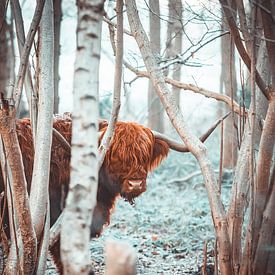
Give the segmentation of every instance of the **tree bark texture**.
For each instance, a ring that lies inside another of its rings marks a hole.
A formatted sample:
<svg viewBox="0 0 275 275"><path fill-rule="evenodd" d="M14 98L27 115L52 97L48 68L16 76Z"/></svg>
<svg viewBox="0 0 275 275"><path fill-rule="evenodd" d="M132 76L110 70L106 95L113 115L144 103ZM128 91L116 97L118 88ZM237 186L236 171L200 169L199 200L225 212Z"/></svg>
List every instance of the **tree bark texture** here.
<svg viewBox="0 0 275 275"><path fill-rule="evenodd" d="M248 194L250 185L249 170L249 149L251 141L251 118L250 113L247 119L238 156L235 173L232 186L230 206L228 212L229 232L232 244L233 266L243 269L246 264L244 259L246 256L242 255L241 246L242 248L241 239L242 237L243 223L245 212L248 205L249 198ZM256 115L255 141L254 148L257 148L260 141L261 133L260 121L265 118L267 109L267 100L258 89L256 96L256 109L257 117ZM270 72L268 69L268 57L266 54L266 50L263 43L261 43L257 59L260 61L257 67L261 75L263 75L266 82L269 78ZM245 253L245 247L244 249L244 255ZM241 275L242 271L240 271Z"/></svg>
<svg viewBox="0 0 275 275"><path fill-rule="evenodd" d="M23 255L20 256L23 267L24 274L32 274L35 266L36 256L36 239L34 229L32 224L28 196L26 187L27 185L24 171L23 162L16 131L15 116L15 109L6 101L2 99L2 107L0 111L0 131L6 154L8 164L11 170L11 185L13 200L18 219L18 223L21 234L23 246Z"/></svg>
<svg viewBox="0 0 275 275"><path fill-rule="evenodd" d="M39 40L40 40L38 51L40 64L38 64L39 70L39 91L38 114L37 122L39 126L37 129L37 134L34 146L35 149L32 180L30 196L30 200L32 219L36 233L37 239L40 240L44 226L45 216L47 209L47 203L49 195L49 189L48 191L49 181L50 164L52 139L53 107L53 95L54 89L53 82L53 58L54 44L53 21L53 9L52 0L46 0L45 3L40 24Z"/></svg>
<svg viewBox="0 0 275 275"><path fill-rule="evenodd" d="M269 254L275 253L271 246L275 227L275 222L274 218L275 214L275 182L270 181L271 176L270 171L274 151L275 133L275 91L271 95L271 99L268 110L262 135L260 146L257 170L257 174L255 204L256 215L254 217L255 222L254 228L255 234L253 241L257 243L257 248L255 252L255 256L253 270L254 274L260 274L258 273L266 274L266 271L268 263ZM271 190L271 194L268 194L268 189Z"/></svg>
<svg viewBox="0 0 275 275"><path fill-rule="evenodd" d="M85 0L77 0L78 12L77 37L77 48L75 64L74 85L74 102L72 118L73 119L72 138L71 174L69 191L66 203L61 231L61 255L65 274L89 274L90 255L89 251L90 227L92 220L92 215L96 202L98 175L98 92L99 66L101 43L101 32L102 20L104 9L104 0L99 1Z"/></svg>

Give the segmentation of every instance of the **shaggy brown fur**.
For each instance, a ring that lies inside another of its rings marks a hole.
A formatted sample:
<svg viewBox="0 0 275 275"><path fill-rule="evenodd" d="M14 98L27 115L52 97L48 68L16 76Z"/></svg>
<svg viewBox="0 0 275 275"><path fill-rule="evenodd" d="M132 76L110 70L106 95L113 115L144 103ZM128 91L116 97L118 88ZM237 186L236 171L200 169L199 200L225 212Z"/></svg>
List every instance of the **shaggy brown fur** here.
<svg viewBox="0 0 275 275"><path fill-rule="evenodd" d="M94 211L91 228L91 237L99 236L104 226L109 224L111 211L114 207L116 198L120 195L132 204L134 198L138 196L146 190L146 180L148 172L158 166L163 159L167 156L169 148L167 144L161 140L155 139L150 129L135 123L123 122L118 122L116 126L115 134L109 150L107 151L105 159L99 173L99 182L97 196L97 204ZM70 157L55 136L53 136L51 155L50 186L51 225L55 222L63 209L62 200L62 196L67 196L70 173ZM34 155L30 122L28 118L17 121L17 133L22 153L26 177L29 189L31 182ZM59 131L68 142L71 143L71 138L72 122L69 116L63 117L55 117L53 127ZM50 250L59 270L62 270L60 259L59 242ZM107 125L104 121L99 126L100 132L105 133ZM133 188L130 182L139 182L138 188ZM2 176L0 182L0 191L4 191Z"/></svg>

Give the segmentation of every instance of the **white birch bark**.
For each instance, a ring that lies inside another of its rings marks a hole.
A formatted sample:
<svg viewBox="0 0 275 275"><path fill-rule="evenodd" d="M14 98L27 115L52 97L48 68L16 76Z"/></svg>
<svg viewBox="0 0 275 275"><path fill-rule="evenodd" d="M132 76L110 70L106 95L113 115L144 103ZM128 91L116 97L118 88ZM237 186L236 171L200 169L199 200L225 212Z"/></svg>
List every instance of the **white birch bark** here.
<svg viewBox="0 0 275 275"><path fill-rule="evenodd" d="M61 228L61 256L63 263L65 274L88 274L89 270L90 256L89 250L90 230L93 210L96 204L96 200L98 176L98 137L97 133L98 129L98 89L99 67L101 40L101 31L104 0L83 0L77 2L78 8L77 41L77 48L75 64L74 85L73 127L72 132L72 148L71 171L71 178L69 191L64 212L63 222Z"/></svg>
<svg viewBox="0 0 275 275"><path fill-rule="evenodd" d="M50 162L52 138L53 108L53 38L53 8L51 0L46 0L41 20L40 29L40 44L39 55L40 65L39 63L40 71L39 77L40 86L38 108L38 124L36 141L34 146L35 150L33 172L30 197L30 200L32 219L37 237L39 239L43 230L48 196L48 188L49 180Z"/></svg>

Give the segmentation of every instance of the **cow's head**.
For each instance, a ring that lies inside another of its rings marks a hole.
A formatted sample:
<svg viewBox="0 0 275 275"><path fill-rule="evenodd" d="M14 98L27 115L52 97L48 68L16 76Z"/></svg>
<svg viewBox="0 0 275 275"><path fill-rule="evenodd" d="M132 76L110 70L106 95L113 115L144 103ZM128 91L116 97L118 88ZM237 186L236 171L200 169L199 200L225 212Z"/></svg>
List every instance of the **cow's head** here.
<svg viewBox="0 0 275 275"><path fill-rule="evenodd" d="M167 155L169 150L168 144L166 142L154 137L154 136L151 130L139 124L126 122L117 122L114 137L110 147L105 156L104 165L111 179L117 186L122 197L132 203L134 198L138 196L146 190L146 180L148 172L156 168ZM100 129L105 132L106 128Z"/></svg>

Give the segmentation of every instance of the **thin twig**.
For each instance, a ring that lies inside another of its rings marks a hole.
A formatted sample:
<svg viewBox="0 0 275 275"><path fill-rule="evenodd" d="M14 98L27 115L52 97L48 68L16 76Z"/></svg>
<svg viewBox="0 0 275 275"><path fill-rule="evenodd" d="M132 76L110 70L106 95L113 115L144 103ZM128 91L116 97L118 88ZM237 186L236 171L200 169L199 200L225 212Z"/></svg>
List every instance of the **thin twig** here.
<svg viewBox="0 0 275 275"><path fill-rule="evenodd" d="M226 0L220 0L220 3L222 7L228 23L232 37L234 38L234 42L239 53L243 61L246 65L249 71L251 71L251 59L246 50L241 39L240 34L238 29L234 18L232 14L231 8ZM269 88L264 81L256 69L255 72L255 79L258 86L266 98L268 99L270 98L269 89Z"/></svg>
<svg viewBox="0 0 275 275"><path fill-rule="evenodd" d="M196 52L197 52L204 47L215 40L225 35L227 35L231 33L228 31L221 33L218 35L203 43L199 45L199 47L192 51L191 52L184 60L182 57L185 53L176 55L177 56L171 57L170 56L169 61L165 60L161 61L161 63L167 63L160 68L165 69L170 66L176 63L179 64L186 64L190 58L192 58Z"/></svg>
<svg viewBox="0 0 275 275"><path fill-rule="evenodd" d="M192 92L200 94L206 97L221 101L227 104L232 110L233 107L234 112L238 114L238 115L242 115L242 112L240 112L240 107L236 101L232 101L234 106L232 106L231 98L227 96L217 92L210 91L192 84L188 84L166 77L165 78L165 82L179 88L180 89L192 91ZM149 73L145 71L141 71L137 69L132 66L127 62L124 60L123 64L130 70L138 76L136 77L145 77L149 78ZM245 110L245 116L247 111L248 110Z"/></svg>
<svg viewBox="0 0 275 275"><path fill-rule="evenodd" d="M19 105L22 91L23 84L24 82L26 69L28 64L29 64L28 60L32 44L33 44L35 34L38 28L42 14L43 9L45 1L46 0L38 0L37 3L32 21L30 27L29 31L27 35L20 59L20 63L17 76L16 79L15 85L14 85L12 94L14 98L15 102L15 107L17 111Z"/></svg>
<svg viewBox="0 0 275 275"><path fill-rule="evenodd" d="M218 185L219 193L221 194L222 177L223 171L223 151L224 141L223 143L224 139L224 125L222 120L221 125L221 132L220 137L221 135L220 150L220 155L219 172Z"/></svg>
<svg viewBox="0 0 275 275"><path fill-rule="evenodd" d="M117 24L111 21L110 17L109 19L107 15L106 14L104 18L103 16L103 21L110 25L111 25L116 28L117 28ZM131 36L133 36L131 32L129 30L125 29L123 29L123 32L128 35Z"/></svg>

